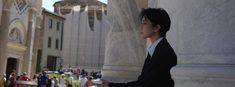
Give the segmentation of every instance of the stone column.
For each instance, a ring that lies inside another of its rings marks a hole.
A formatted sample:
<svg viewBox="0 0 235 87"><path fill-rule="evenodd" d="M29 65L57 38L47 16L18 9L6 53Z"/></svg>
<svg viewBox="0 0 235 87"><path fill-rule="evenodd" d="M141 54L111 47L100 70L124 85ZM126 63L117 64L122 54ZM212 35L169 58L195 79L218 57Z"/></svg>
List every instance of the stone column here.
<svg viewBox="0 0 235 87"><path fill-rule="evenodd" d="M21 75L22 74L22 70L24 62L23 63L24 56L23 56L19 58L18 61L18 65L19 69L18 67L18 73L16 74Z"/></svg>
<svg viewBox="0 0 235 87"><path fill-rule="evenodd" d="M42 0L36 0L32 1L32 3L35 11L34 16L35 14L35 18L34 20L35 24L34 29L35 27L35 35L34 39L33 48L32 52L33 52L32 60L31 73L29 73L32 78L34 74L35 76L37 65L37 56L38 50L40 46L39 46L41 42L39 41L41 40L39 40L41 36L40 35L41 29L42 15L41 16L42 8Z"/></svg>
<svg viewBox="0 0 235 87"><path fill-rule="evenodd" d="M25 62L24 60L25 66L25 70L23 71L26 71L28 75L29 76L30 76L32 69L31 71L32 67L32 62L33 58L32 60L34 54L33 53L34 41L35 37L36 23L36 13L35 8L31 7L29 10L29 16L28 14L29 18L28 21L28 26L27 41L27 49L25 57Z"/></svg>
<svg viewBox="0 0 235 87"><path fill-rule="evenodd" d="M41 43L39 39L40 39L41 35L40 37L41 28L40 24L41 26L41 21L42 21L39 15L37 15L36 22L36 27L35 25L36 30L35 28L35 33L34 44L33 49L32 64L30 76L32 77L36 72L37 64L37 54L38 56L37 52L39 48L40 43Z"/></svg>
<svg viewBox="0 0 235 87"><path fill-rule="evenodd" d="M118 82L125 81L136 80L138 75L140 74L145 57L146 50L145 41L140 37L139 30L139 14L140 8L141 8L147 5L147 0L110 0L108 3L108 20L109 30L106 40L105 55L105 59L102 73L104 78L105 79Z"/></svg>
<svg viewBox="0 0 235 87"><path fill-rule="evenodd" d="M235 87L235 32L235 11L234 0L214 0L216 1L208 0L149 0L149 7L160 7L166 9L170 15L172 22L171 30L167 33L167 38L172 45L176 52L178 57L178 64L172 71L173 76L175 81L175 87Z"/></svg>
<svg viewBox="0 0 235 87"><path fill-rule="evenodd" d="M3 7L3 2L4 1L0 0L0 27L1 25L1 20Z"/></svg>
<svg viewBox="0 0 235 87"><path fill-rule="evenodd" d="M11 14L10 10L11 4L12 6L11 0L3 0L2 2L2 6L3 6L1 10L0 11L2 11L2 15L1 15L2 17L0 21L1 21L0 30L0 61L5 61L7 60L6 56L6 52L8 37L8 33L9 29L8 28L10 20L10 14ZM0 66L0 75L3 75L5 73L6 67L6 63L1 63Z"/></svg>

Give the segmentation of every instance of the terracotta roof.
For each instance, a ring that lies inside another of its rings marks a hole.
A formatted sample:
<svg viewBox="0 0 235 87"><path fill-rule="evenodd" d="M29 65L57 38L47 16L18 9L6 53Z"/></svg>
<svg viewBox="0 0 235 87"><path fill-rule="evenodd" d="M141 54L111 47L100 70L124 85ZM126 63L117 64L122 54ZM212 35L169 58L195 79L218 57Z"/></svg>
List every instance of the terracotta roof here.
<svg viewBox="0 0 235 87"><path fill-rule="evenodd" d="M65 20L65 18L64 17L60 15L49 11L44 8L43 7L42 14L46 13L54 16L55 17L57 17L63 20Z"/></svg>
<svg viewBox="0 0 235 87"><path fill-rule="evenodd" d="M55 4L60 4L61 6L65 6L66 4L70 6L81 5L87 5L85 4L92 5L99 5L108 6L106 4L97 0L85 0L83 1L79 0L67 0L63 1L59 1L55 2L53 6L55 6Z"/></svg>

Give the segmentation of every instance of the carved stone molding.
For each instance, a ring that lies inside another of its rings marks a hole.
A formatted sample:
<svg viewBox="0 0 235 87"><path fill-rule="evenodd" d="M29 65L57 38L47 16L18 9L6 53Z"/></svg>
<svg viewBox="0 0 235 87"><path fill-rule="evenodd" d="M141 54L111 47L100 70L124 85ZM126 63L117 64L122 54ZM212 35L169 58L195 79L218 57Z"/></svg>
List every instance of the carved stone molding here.
<svg viewBox="0 0 235 87"><path fill-rule="evenodd" d="M8 29L8 41L13 43L24 44L26 43L26 33L27 31L25 25L22 20L21 20L17 18L11 21L9 26L8 27L9 31Z"/></svg>
<svg viewBox="0 0 235 87"><path fill-rule="evenodd" d="M8 35L9 36L8 40L9 38L9 41L17 43L22 44L22 36L19 29L15 28L11 30Z"/></svg>
<svg viewBox="0 0 235 87"><path fill-rule="evenodd" d="M28 7L27 2L26 0L14 0L14 5L18 12L20 14L24 13L27 8Z"/></svg>

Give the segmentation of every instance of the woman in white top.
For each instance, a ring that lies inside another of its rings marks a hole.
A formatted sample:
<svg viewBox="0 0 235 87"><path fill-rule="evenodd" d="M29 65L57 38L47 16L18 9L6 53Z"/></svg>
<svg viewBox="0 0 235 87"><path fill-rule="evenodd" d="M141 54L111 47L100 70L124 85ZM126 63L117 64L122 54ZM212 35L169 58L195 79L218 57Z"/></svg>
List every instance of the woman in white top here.
<svg viewBox="0 0 235 87"><path fill-rule="evenodd" d="M62 76L59 80L59 87L66 87L66 83L64 77L65 79L65 75L63 73Z"/></svg>
<svg viewBox="0 0 235 87"><path fill-rule="evenodd" d="M85 85L87 81L87 79L85 75L82 75L80 79L79 78L80 82L80 87L85 87Z"/></svg>
<svg viewBox="0 0 235 87"><path fill-rule="evenodd" d="M55 79L53 78L51 78L51 87L55 87Z"/></svg>

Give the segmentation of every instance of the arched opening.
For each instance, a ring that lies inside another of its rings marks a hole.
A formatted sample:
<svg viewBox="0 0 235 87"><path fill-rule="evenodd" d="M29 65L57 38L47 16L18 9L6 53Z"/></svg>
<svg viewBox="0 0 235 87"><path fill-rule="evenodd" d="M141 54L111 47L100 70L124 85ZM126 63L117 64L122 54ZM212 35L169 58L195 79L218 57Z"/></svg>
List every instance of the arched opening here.
<svg viewBox="0 0 235 87"><path fill-rule="evenodd" d="M6 74L6 75L8 79L10 75L13 71L14 72L16 73L17 65L17 59L15 58L8 58L7 61Z"/></svg>

